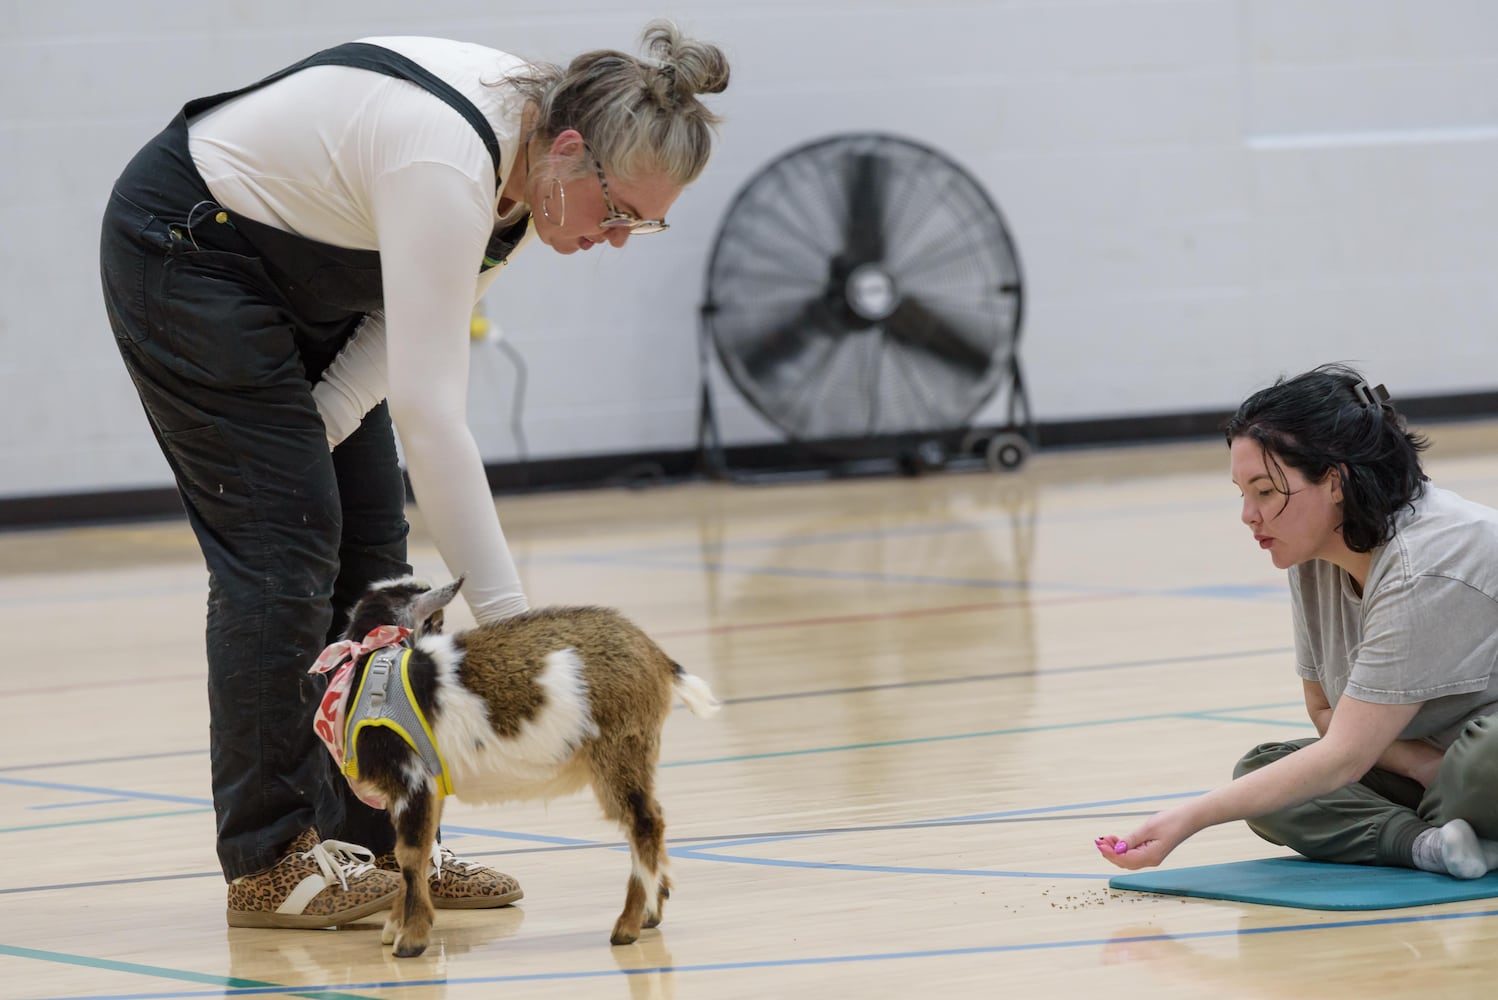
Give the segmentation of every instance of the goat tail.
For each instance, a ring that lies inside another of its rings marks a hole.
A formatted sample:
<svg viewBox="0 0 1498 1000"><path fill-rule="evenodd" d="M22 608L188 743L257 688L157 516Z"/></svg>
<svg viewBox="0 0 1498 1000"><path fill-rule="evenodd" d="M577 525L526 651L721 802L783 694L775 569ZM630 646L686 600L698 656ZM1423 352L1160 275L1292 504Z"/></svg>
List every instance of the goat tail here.
<svg viewBox="0 0 1498 1000"><path fill-rule="evenodd" d="M680 664L673 662L673 686L676 693L694 715L703 718L709 718L716 714L722 707L706 682L700 678L685 671Z"/></svg>

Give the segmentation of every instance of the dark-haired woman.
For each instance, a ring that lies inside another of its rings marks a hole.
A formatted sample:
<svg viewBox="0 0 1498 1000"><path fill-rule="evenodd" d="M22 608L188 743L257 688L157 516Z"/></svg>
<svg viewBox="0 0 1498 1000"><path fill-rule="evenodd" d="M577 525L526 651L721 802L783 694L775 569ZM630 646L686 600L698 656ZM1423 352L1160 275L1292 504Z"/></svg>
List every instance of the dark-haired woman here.
<svg viewBox="0 0 1498 1000"><path fill-rule="evenodd" d="M657 21L643 32L643 58L609 49L586 52L560 68L481 46L431 37L372 38L327 49L239 90L191 102L124 168L104 215L101 257L104 296L115 339L176 482L208 568L207 651L212 779L219 859L228 883L227 920L234 926L317 927L344 924L386 907L399 891L392 818L357 801L314 737L310 716L317 698L306 670L341 629L350 603L373 581L409 573L404 485L393 432L398 429L413 490L440 554L480 623L523 612L527 603L465 415L472 309L516 249L533 240L565 256L664 230L670 206L706 165L716 117L697 97L725 89L730 71L722 51ZM438 849L429 872L437 907L502 906L521 897L514 878Z"/></svg>
<svg viewBox="0 0 1498 1000"><path fill-rule="evenodd" d="M1233 481L1243 493L1242 520L1277 567L1288 570L1298 666L1308 712L1320 737L1261 744L1239 761L1233 782L1152 817L1126 837L1102 836L1095 846L1111 862L1128 870L1157 865L1185 839L1214 824L1244 819L1259 836L1318 861L1410 867L1470 880L1498 867L1498 512L1428 483L1418 456L1427 443L1408 429L1381 386L1370 386L1354 369L1330 364L1271 386L1248 398L1226 425Z"/></svg>

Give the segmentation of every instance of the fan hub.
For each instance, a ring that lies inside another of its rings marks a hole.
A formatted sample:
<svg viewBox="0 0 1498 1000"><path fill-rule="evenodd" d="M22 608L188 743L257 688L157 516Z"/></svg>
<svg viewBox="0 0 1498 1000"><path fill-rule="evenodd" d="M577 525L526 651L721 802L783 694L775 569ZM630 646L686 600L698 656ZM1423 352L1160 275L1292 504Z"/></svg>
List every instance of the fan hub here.
<svg viewBox="0 0 1498 1000"><path fill-rule="evenodd" d="M857 317L870 322L879 322L892 315L899 303L900 297L894 278L884 267L877 263L870 262L858 265L850 272L845 283L844 292L849 307Z"/></svg>

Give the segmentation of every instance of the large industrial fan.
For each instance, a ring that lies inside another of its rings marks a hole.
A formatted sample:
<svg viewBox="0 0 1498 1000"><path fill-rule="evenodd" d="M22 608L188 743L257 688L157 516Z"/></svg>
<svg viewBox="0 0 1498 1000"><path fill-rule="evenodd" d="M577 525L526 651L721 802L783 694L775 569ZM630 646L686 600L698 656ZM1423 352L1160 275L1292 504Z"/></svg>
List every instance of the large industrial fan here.
<svg viewBox="0 0 1498 1000"><path fill-rule="evenodd" d="M709 354L715 354L726 376L753 408L808 455L848 463L876 459L895 460L907 471L925 471L979 453L991 468L1015 469L1028 454L1035 438L1016 349L1022 318L1022 279L1014 244L996 204L964 169L934 149L890 134L835 135L793 149L772 161L738 192L721 223L708 268L701 326L702 384L699 445L713 473L727 474L709 378ZM973 417L1001 390L1008 390L1008 423L994 428L972 427Z"/></svg>

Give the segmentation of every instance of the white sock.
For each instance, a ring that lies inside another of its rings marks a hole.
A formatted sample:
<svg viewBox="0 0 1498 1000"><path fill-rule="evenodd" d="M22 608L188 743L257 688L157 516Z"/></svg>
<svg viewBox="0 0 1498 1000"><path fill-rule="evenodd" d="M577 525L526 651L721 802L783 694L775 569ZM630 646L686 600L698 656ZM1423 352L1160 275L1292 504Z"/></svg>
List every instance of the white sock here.
<svg viewBox="0 0 1498 1000"><path fill-rule="evenodd" d="M1498 867L1498 842L1479 839L1467 820L1455 819L1440 827L1427 829L1417 836L1413 849L1413 864L1420 870L1448 874L1460 879L1478 879Z"/></svg>

